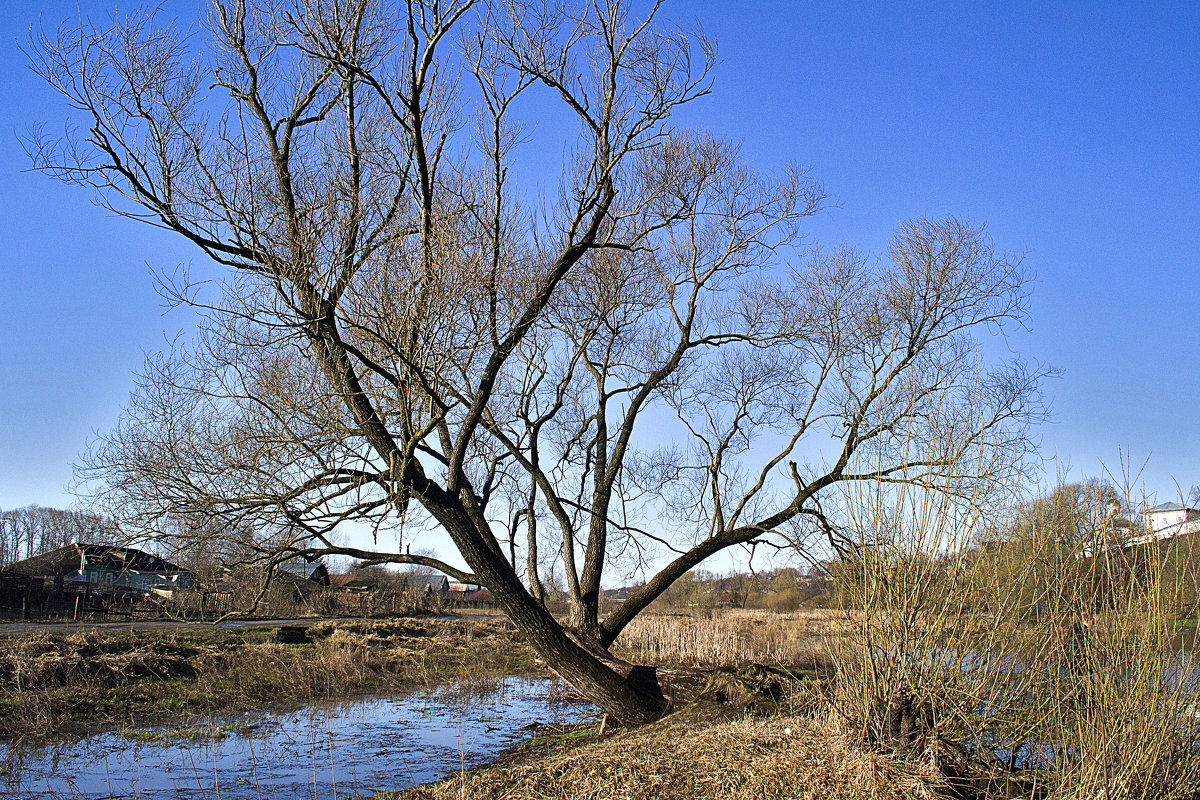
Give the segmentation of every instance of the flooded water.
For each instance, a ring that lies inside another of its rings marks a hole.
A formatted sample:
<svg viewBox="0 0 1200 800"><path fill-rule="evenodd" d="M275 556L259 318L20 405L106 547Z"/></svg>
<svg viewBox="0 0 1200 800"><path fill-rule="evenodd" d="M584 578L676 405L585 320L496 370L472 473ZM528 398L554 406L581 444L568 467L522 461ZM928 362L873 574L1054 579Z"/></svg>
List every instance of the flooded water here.
<svg viewBox="0 0 1200 800"><path fill-rule="evenodd" d="M170 798L193 800L280 800L346 797L413 786L488 760L504 748L530 736L539 726L573 723L596 714L591 705L566 701L562 684L545 678L508 678L484 688L450 685L434 691L311 706L293 712L214 718L187 730L198 737L181 739L179 730L103 733L75 743L32 749L8 747L0 771L0 795L19 798Z"/></svg>

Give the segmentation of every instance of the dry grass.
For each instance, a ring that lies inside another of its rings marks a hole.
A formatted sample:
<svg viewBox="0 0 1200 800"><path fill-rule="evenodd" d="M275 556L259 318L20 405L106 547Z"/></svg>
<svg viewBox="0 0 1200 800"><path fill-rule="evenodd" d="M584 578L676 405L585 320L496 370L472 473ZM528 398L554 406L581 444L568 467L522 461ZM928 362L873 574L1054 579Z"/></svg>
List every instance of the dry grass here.
<svg viewBox="0 0 1200 800"><path fill-rule="evenodd" d="M405 800L451 800L459 798L493 798L497 800L577 800L584 797L611 800L660 800L664 798L695 798L699 800L769 800L773 798L840 800L935 798L935 777L918 765L861 749L834 719L793 716L730 719L727 707L695 704L657 723L530 761L459 775L441 784L422 787L397 795Z"/></svg>
<svg viewBox="0 0 1200 800"><path fill-rule="evenodd" d="M138 633L99 631L61 635L43 632L0 639L0 735L48 738L76 733L84 729L229 709L242 709L321 698L335 698L433 685L447 680L528 671L534 667L534 655L506 621L496 620L423 620L321 623L311 626L306 644L282 644L273 640L271 629L212 629L199 633L171 631Z"/></svg>
<svg viewBox="0 0 1200 800"><path fill-rule="evenodd" d="M792 667L817 667L828 663L828 639L845 628L844 616L831 611L801 612L783 615L765 611L729 610L705 616L644 616L634 620L622 634L616 645L621 656L640 663L699 667L735 666L751 662Z"/></svg>

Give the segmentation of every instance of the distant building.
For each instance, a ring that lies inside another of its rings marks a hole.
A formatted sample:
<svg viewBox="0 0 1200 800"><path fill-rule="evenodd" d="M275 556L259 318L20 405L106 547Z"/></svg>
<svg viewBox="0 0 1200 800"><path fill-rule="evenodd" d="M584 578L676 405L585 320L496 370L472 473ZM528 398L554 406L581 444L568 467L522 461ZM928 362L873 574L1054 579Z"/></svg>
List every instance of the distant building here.
<svg viewBox="0 0 1200 800"><path fill-rule="evenodd" d="M408 574L403 576L402 588L421 594L430 594L445 596L450 590L451 585L447 576L443 575L424 575Z"/></svg>
<svg viewBox="0 0 1200 800"><path fill-rule="evenodd" d="M330 574L329 579L329 586L336 592L355 595L366 594L376 590L378 586L378 582L370 577L363 577L352 572L340 574Z"/></svg>
<svg viewBox="0 0 1200 800"><path fill-rule="evenodd" d="M494 597L488 589L484 588L479 588L464 593L459 602L475 607L485 607L492 606L496 603Z"/></svg>
<svg viewBox="0 0 1200 800"><path fill-rule="evenodd" d="M1134 538L1132 544L1137 545L1200 533L1200 509L1186 506L1171 501L1154 506L1144 513L1144 533Z"/></svg>
<svg viewBox="0 0 1200 800"><path fill-rule="evenodd" d="M281 597L285 597L292 603L308 603L311 599L326 596L331 588L331 575L323 563L318 563L307 577L302 573L291 570L276 568L273 572L270 581L271 590Z"/></svg>
<svg viewBox="0 0 1200 800"><path fill-rule="evenodd" d="M136 549L105 545L72 543L10 565L6 571L29 577L53 578L57 582L140 589L190 589L194 582L191 572L158 556Z"/></svg>
<svg viewBox="0 0 1200 800"><path fill-rule="evenodd" d="M613 603L618 604L626 602L630 591L630 587L618 587L620 588L602 589L600 593L602 598L607 601Z"/></svg>
<svg viewBox="0 0 1200 800"><path fill-rule="evenodd" d="M1076 558L1089 558L1096 552L1126 549L1136 544L1135 527L1131 521L1120 514L1121 507L1118 502L1113 501L1108 504L1105 520L1092 531L1091 542L1083 546L1076 554Z"/></svg>

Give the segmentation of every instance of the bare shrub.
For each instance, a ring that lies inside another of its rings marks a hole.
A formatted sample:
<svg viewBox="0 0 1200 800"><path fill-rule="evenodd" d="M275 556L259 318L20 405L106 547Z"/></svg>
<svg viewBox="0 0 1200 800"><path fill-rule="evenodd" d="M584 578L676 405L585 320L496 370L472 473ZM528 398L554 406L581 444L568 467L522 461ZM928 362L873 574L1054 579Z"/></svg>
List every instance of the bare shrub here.
<svg viewBox="0 0 1200 800"><path fill-rule="evenodd" d="M1200 777L1200 738L1195 718L1196 674L1190 659L1174 650L1171 639L1175 587L1162 579L1162 562L1148 558L1131 570L1121 542L1112 540L1113 511L1095 502L1090 518L1071 517L1071 530L1063 529L1064 516L1041 514L1036 502L1022 500L1004 507L995 503L996 496L1020 497L1013 482L983 486L971 481L953 496L906 487L846 493L847 523L861 546L838 578L845 597L859 610L849 636L835 641L840 708L867 742L932 761L946 777L983 789L1019 778L1024 791L1048 791L1056 798L1194 797Z"/></svg>

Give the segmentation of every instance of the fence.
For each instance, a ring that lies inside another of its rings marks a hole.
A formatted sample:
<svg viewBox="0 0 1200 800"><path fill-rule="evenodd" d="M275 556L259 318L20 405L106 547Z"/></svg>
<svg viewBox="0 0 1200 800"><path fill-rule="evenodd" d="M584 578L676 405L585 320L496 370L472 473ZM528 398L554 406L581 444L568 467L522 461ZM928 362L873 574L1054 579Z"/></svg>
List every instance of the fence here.
<svg viewBox="0 0 1200 800"><path fill-rule="evenodd" d="M14 573L0 573L0 610L23 619L63 618L76 619L89 615L116 616L128 617L134 613L143 598L140 592L122 588L75 582L66 582L60 578L18 575Z"/></svg>

